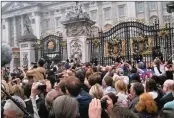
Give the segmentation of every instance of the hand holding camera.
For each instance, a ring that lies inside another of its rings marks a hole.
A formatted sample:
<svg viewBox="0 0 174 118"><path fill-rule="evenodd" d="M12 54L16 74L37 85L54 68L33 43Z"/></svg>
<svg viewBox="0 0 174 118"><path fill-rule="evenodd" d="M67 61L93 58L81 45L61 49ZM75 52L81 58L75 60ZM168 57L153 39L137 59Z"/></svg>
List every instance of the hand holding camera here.
<svg viewBox="0 0 174 118"><path fill-rule="evenodd" d="M32 84L31 93L31 97L35 97L37 94L37 89L39 85L39 82L35 82Z"/></svg>
<svg viewBox="0 0 174 118"><path fill-rule="evenodd" d="M113 102L111 98L107 95L106 95L102 97L102 101L103 107L101 108L105 109L106 113L108 113L108 115L111 114L113 106ZM103 100L107 102L106 103L104 102L103 101ZM106 105L106 106L105 107L105 105Z"/></svg>
<svg viewBox="0 0 174 118"><path fill-rule="evenodd" d="M41 82L34 82L31 89L31 96L34 97L38 94L38 90L46 90L46 84L45 84Z"/></svg>
<svg viewBox="0 0 174 118"><path fill-rule="evenodd" d="M89 106L88 115L89 113L89 118L101 118L101 113L103 108L106 112L107 114L108 112L108 115L112 113L113 103L111 98L107 95L106 96L102 96L104 97L100 100L95 98L93 99L92 100Z"/></svg>
<svg viewBox="0 0 174 118"><path fill-rule="evenodd" d="M101 103L99 99L94 98L93 100L92 98L91 104L90 102L88 112L89 118L101 118L102 108L101 107Z"/></svg>

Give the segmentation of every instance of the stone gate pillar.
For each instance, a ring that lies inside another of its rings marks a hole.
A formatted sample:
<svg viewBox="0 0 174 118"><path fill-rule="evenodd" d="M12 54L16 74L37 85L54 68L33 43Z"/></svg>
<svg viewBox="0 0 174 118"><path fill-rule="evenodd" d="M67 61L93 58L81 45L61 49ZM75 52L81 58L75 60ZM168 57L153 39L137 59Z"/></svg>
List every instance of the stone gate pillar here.
<svg viewBox="0 0 174 118"><path fill-rule="evenodd" d="M22 36L21 36L19 40L20 52L20 66L28 69L31 67L31 62L35 62L35 45L37 38L37 37L32 34L26 34Z"/></svg>
<svg viewBox="0 0 174 118"><path fill-rule="evenodd" d="M80 60L82 63L89 62L89 55L88 50L89 52L87 41L86 39L89 38L91 31L91 26L95 24L95 22L89 19L89 15L85 12L82 11L80 6L80 9L76 8L78 7L76 5L74 12L73 10L67 14L66 18L67 18L66 20L61 23L64 25L65 25L67 38L67 46L68 58L72 59L76 58Z"/></svg>

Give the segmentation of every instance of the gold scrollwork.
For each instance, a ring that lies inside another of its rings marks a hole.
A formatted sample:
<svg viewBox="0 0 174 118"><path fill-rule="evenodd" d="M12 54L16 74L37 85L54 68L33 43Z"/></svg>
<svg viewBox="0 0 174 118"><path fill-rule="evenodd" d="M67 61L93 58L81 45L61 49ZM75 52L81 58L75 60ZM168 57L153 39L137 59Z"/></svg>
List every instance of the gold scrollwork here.
<svg viewBox="0 0 174 118"><path fill-rule="evenodd" d="M91 41L93 42L92 43L94 47L98 47L100 43L99 39L95 39Z"/></svg>
<svg viewBox="0 0 174 118"><path fill-rule="evenodd" d="M55 45L54 47L54 42L53 41L49 41L48 44L48 49L54 49Z"/></svg>
<svg viewBox="0 0 174 118"><path fill-rule="evenodd" d="M117 55L121 50L121 46L122 48L121 44L121 40L117 37L116 37L113 39L108 41L108 51L109 55Z"/></svg>
<svg viewBox="0 0 174 118"><path fill-rule="evenodd" d="M60 44L62 47L66 47L67 46L67 42L65 41L61 41Z"/></svg>
<svg viewBox="0 0 174 118"><path fill-rule="evenodd" d="M138 36L133 38L132 37L131 46L131 52L132 52L136 51L133 49L136 49L141 53L145 52L145 50L146 52L149 47L148 42L148 37L146 36Z"/></svg>
<svg viewBox="0 0 174 118"><path fill-rule="evenodd" d="M167 36L168 36L169 32L166 30L166 26L163 26L161 31L158 32L158 36L163 38Z"/></svg>

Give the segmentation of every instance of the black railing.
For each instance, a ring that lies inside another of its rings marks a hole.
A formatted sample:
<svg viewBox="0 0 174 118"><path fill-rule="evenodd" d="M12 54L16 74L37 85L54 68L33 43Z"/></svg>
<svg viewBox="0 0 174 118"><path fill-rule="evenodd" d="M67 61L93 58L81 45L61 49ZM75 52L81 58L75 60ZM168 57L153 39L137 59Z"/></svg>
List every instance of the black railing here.
<svg viewBox="0 0 174 118"><path fill-rule="evenodd" d="M155 56L160 56L158 55L154 55L159 52L162 56L162 60L165 61L171 61L172 58L170 58L172 54L172 43L174 43L174 27L169 23L165 23L165 27L161 27L158 20L155 20L154 24L152 25L148 25L141 23L137 21L132 21L124 22L120 23L109 30L110 31L104 32L100 31L98 37L93 37L86 39L88 40L90 44L91 54L91 60L95 57L96 57L101 65L112 65L114 62L112 58L117 56L120 55L126 60L128 60L132 61L133 59L133 55L134 53L138 53L142 55L143 57L143 61L150 66L152 65L152 62ZM115 41L115 43L110 43L111 41ZM157 52L154 51L156 50Z"/></svg>

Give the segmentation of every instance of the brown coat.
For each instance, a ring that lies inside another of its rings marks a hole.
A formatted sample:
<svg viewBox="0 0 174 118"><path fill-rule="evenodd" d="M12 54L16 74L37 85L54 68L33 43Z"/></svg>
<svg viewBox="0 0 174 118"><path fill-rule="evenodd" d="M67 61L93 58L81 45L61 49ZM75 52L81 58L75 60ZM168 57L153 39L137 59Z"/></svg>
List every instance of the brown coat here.
<svg viewBox="0 0 174 118"><path fill-rule="evenodd" d="M41 67L38 67L38 68L30 70L27 71L26 75L29 76L33 76L34 81L37 81L42 80L40 81L44 80L44 76L46 73L46 72L45 68Z"/></svg>

